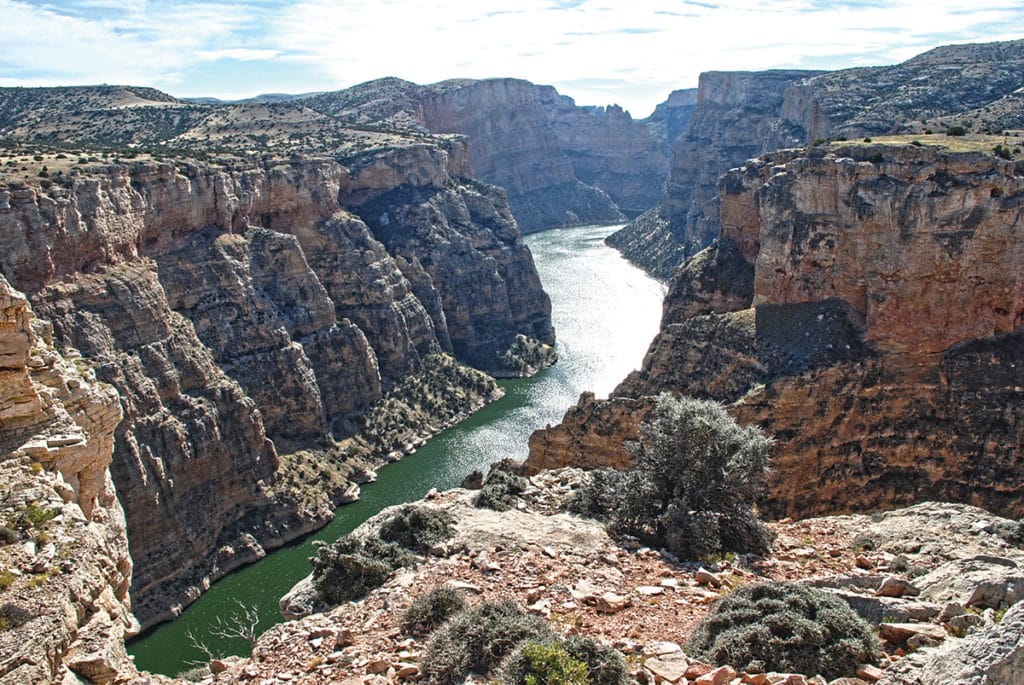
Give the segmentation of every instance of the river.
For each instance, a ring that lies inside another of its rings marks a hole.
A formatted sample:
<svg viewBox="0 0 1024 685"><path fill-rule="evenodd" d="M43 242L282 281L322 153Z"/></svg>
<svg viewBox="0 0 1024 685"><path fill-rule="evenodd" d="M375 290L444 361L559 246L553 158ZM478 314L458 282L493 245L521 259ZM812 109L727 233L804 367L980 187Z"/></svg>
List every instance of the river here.
<svg viewBox="0 0 1024 685"><path fill-rule="evenodd" d="M557 422L585 389L604 397L632 370L638 367L659 325L664 287L624 260L617 251L604 245L603 239L620 226L601 226L543 231L526 236L545 290L551 297L559 363L533 378L500 381L506 396L429 441L414 454L379 470L377 482L363 486L360 501L340 508L329 526L303 540L270 553L262 560L223 578L172 622L159 625L127 645L139 669L172 675L205 660L190 638L190 633L218 655L247 653L246 642L220 640L209 633L217 618L239 614L239 602L259 610L261 631L280 621L277 600L311 570L307 560L313 553L313 540L333 541L386 507L422 498L432 488L445 489L457 486L468 473L507 457L522 459L528 455L527 441L532 431Z"/></svg>

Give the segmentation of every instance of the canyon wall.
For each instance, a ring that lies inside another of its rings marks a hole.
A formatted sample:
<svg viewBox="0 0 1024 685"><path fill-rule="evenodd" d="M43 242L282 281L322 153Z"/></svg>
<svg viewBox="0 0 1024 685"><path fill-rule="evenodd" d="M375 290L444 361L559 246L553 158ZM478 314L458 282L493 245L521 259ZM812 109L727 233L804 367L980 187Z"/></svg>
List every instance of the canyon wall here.
<svg viewBox="0 0 1024 685"><path fill-rule="evenodd" d="M939 47L898 65L824 72L797 71L711 72L701 75L696 103L685 132L677 142L670 176L660 203L610 238L608 242L650 273L666 280L684 260L710 244L719 234L719 210L715 189L720 175L748 159L778 149L805 145L819 139L853 139L902 132L942 132L958 124L970 131L995 133L1024 126L1018 95L1024 84L1024 40L999 43Z"/></svg>
<svg viewBox="0 0 1024 685"><path fill-rule="evenodd" d="M639 370L626 379L605 408L587 398L561 424L532 436L530 462L534 468L575 463L620 465L629 456L623 442L631 440L658 392L675 392L722 401L741 423L757 423L775 438L772 494L763 509L769 514L797 516L888 507L934 498L964 501L1019 518L1020 458L1024 451L1024 367L1021 362L1024 316L1024 275L1020 231L1024 229L1024 168L986 152L954 152L933 146L858 144L775 154L729 172L719 184L722 237L679 270L667 298L661 330Z"/></svg>
<svg viewBox="0 0 1024 685"><path fill-rule="evenodd" d="M688 112L685 95L665 107L656 122L636 121L619 107L580 107L553 88L518 79L452 80L424 86L391 78L364 83L344 91L319 95L304 101L313 109L352 125L422 133L451 133L469 138L469 161L476 178L506 188L514 215L523 233L553 227L624 221L623 211L633 216L657 203L669 167L664 138L675 134Z"/></svg>
<svg viewBox="0 0 1024 685"><path fill-rule="evenodd" d="M99 381L89 364L74 350L62 354L54 348L51 325L34 315L26 298L0 275L0 481L4 486L0 504L0 565L2 569L4 630L0 630L0 680L11 685L74 681L76 676L95 682L109 682L119 675L131 675L135 670L124 649L124 639L138 631L128 594L132 570L124 514L119 505L109 471L117 427L122 415L115 388Z"/></svg>
<svg viewBox="0 0 1024 685"><path fill-rule="evenodd" d="M436 360L449 353L486 371L517 376L505 353L525 337L541 348L553 342L549 303L501 190L469 179L465 139L438 137L355 152L344 161L314 157L240 162L156 162L88 167L58 184L10 183L0 193L0 270L51 323L59 349L78 349L100 378L119 391L124 418L113 434L113 477L125 512L135 569L132 585L135 614L145 626L172 616L223 574L328 521L334 505L351 499L373 461L410 448L423 435L379 435L377 443L364 437L364 418L418 374L448 374L458 387L435 391L462 393L462 402L440 403L439 414L423 417L418 430L435 430L499 394L492 380L477 372Z"/></svg>

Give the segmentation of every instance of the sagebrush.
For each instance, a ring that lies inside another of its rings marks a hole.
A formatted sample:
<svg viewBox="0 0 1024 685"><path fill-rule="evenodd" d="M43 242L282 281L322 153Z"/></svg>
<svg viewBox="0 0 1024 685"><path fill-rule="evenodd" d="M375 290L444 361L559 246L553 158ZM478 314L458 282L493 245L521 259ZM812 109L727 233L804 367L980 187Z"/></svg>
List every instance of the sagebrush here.
<svg viewBox="0 0 1024 685"><path fill-rule="evenodd" d="M345 535L332 545L317 542L317 556L310 559L313 570L314 586L321 597L331 605L359 599L372 590L384 584L396 569L412 564L415 558L412 554L398 545L375 538L359 538Z"/></svg>
<svg viewBox="0 0 1024 685"><path fill-rule="evenodd" d="M424 651L422 665L425 673L431 681L445 685L452 685L463 682L470 673L487 674L493 669L523 641L546 643L554 640L555 636L546 621L530 614L512 601L484 603L454 616L434 632Z"/></svg>
<svg viewBox="0 0 1024 685"><path fill-rule="evenodd" d="M790 583L770 582L741 587L722 599L691 635L687 650L691 656L720 665L729 665L738 670L758 669L765 671L800 673L810 676L820 674L829 680L855 675L859 664L880 659L880 648L873 630L842 600L822 590Z"/></svg>
<svg viewBox="0 0 1024 685"><path fill-rule="evenodd" d="M430 633L447 620L465 609L465 601L461 592L449 586L442 586L432 590L416 599L404 613L401 622L401 626L404 633L414 635L425 635Z"/></svg>
<svg viewBox="0 0 1024 685"><path fill-rule="evenodd" d="M633 464L628 471L594 471L569 505L574 512L605 518L616 532L631 534L689 560L732 552L764 553L771 547L772 534L756 515L756 503L766 492L772 440L755 426L740 427L717 402L661 395L648 419L641 425L641 438L633 454Z"/></svg>

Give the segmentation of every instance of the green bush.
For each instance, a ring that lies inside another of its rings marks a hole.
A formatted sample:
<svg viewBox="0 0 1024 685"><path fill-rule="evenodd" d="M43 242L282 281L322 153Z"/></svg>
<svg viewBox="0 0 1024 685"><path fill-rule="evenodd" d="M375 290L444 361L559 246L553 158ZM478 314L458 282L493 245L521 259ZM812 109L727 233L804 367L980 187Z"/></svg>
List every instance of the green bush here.
<svg viewBox="0 0 1024 685"><path fill-rule="evenodd" d="M619 651L592 638L572 636L565 643L565 648L570 657L580 660L587 664L588 669L587 682L593 685L624 685L629 679L628 667L625 659Z"/></svg>
<svg viewBox="0 0 1024 685"><path fill-rule="evenodd" d="M998 143L993 149L994 154L1001 159L1008 160L1012 158L1012 154L1010 148L1002 145Z"/></svg>
<svg viewBox="0 0 1024 685"><path fill-rule="evenodd" d="M739 427L718 403L662 394L649 418L641 427L641 439L631 469L623 473L597 472L570 504L579 513L602 511L615 532L631 534L684 558L703 558L728 552L766 553L772 542L772 534L757 517L753 507L766 490L771 441L758 427Z"/></svg>
<svg viewBox="0 0 1024 685"><path fill-rule="evenodd" d="M474 505L479 508L488 508L498 511L507 511L515 506L517 498L529 485L529 481L525 478L500 469L494 469L488 476L482 488L473 501Z"/></svg>
<svg viewBox="0 0 1024 685"><path fill-rule="evenodd" d="M554 635L544 619L528 614L513 601L483 603L470 610L457 614L435 631L426 647L422 664L429 679L442 685L461 683L469 673L486 674L496 667L520 642L529 641L544 643L554 640Z"/></svg>
<svg viewBox="0 0 1024 685"><path fill-rule="evenodd" d="M331 545L317 542L317 556L310 559L313 570L314 586L322 598L331 605L359 599L372 590L383 585L397 568L410 565L414 560L414 556L399 546L376 538L361 539L346 535Z"/></svg>
<svg viewBox="0 0 1024 685"><path fill-rule="evenodd" d="M511 685L588 685L588 668L586 663L570 656L562 645L557 642L546 643L530 642L522 642L509 656L502 665L501 682Z"/></svg>
<svg viewBox="0 0 1024 685"><path fill-rule="evenodd" d="M620 652L591 638L574 636L566 640L556 640L544 643L532 642L522 642L501 665L500 680L511 685L520 685L566 683L587 683L591 685L624 685L628 680L628 668L625 660Z"/></svg>
<svg viewBox="0 0 1024 685"><path fill-rule="evenodd" d="M694 657L720 665L729 665L738 670L745 670L752 666L768 671L791 672L812 675L820 674L829 680L854 675L860 663L877 661L881 656L878 641L871 628L842 600L821 590L793 584L773 582L744 586L722 599L696 629L689 642L688 651Z"/></svg>
<svg viewBox="0 0 1024 685"><path fill-rule="evenodd" d="M946 132L946 136L962 136L966 135L967 131L965 127L960 125L955 125L949 127Z"/></svg>
<svg viewBox="0 0 1024 685"><path fill-rule="evenodd" d="M426 554L432 546L445 540L451 536L450 526L452 522L452 516L446 511L420 506L408 506L402 508L383 523L380 530L380 539L397 544L409 550Z"/></svg>
<svg viewBox="0 0 1024 685"><path fill-rule="evenodd" d="M403 632L412 635L425 635L430 633L452 616L465 610L465 602L461 593L453 588L446 586L442 586L432 590L418 598L403 614L401 625Z"/></svg>

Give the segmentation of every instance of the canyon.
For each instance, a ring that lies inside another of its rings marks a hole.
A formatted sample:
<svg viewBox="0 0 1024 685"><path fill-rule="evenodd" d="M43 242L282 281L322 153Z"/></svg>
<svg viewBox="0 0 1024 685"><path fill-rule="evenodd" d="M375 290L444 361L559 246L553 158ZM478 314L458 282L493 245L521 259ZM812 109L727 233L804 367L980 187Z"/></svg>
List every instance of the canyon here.
<svg viewBox="0 0 1024 685"><path fill-rule="evenodd" d="M1023 221L1020 161L1001 160L983 151L952 151L940 145L899 143L836 144L770 154L727 173L719 185L721 236L678 270L666 298L661 329L638 371L630 375L605 402L584 396L559 425L531 436L531 471L567 465L622 467L630 462L629 446L659 392L675 392L724 402L739 422L761 425L775 437L771 494L762 509L772 515L797 517L898 506L930 498L969 502L1009 516L1021 517L1019 462L1022 445L1020 339L1024 310L1024 282L1016 233Z"/></svg>
<svg viewBox="0 0 1024 685"><path fill-rule="evenodd" d="M1024 61L1024 41L940 47L894 66L845 69L831 72L788 70L752 72L707 72L702 75L687 127L675 144L670 175L659 203L608 240L650 273L667 280L684 261L709 245L718 236L720 208L716 188L720 175L750 159L778 149L803 146L820 139L855 139L889 134L943 132L957 125L978 133L1021 129L1024 125L1020 108L1021 66Z"/></svg>
<svg viewBox="0 0 1024 685"><path fill-rule="evenodd" d="M47 640L23 640L18 629L0 632L4 682L153 680L137 673L124 652L124 637L175 616L225 574L321 526L383 466L502 394L493 378L528 376L555 362L551 306L521 232L636 219L608 241L668 284L661 327L641 365L606 400L586 392L560 423L533 433L527 467L541 490L566 490L544 473L567 466L627 468L642 423L663 391L719 400L741 424L758 424L774 437L772 487L760 513L776 518L860 513L936 500L966 503L1006 517L1022 517L1024 274L1020 232L1024 193L1020 97L1024 41L938 48L897 66L832 71L705 72L696 90L678 90L645 121L616 107L581 107L552 88L514 79L456 80L423 86L391 78L289 101L215 105L186 102L152 89L114 86L0 90L0 427L3 510L16 541L0 547L5 567L17 569L4 596L45 620Z"/></svg>

